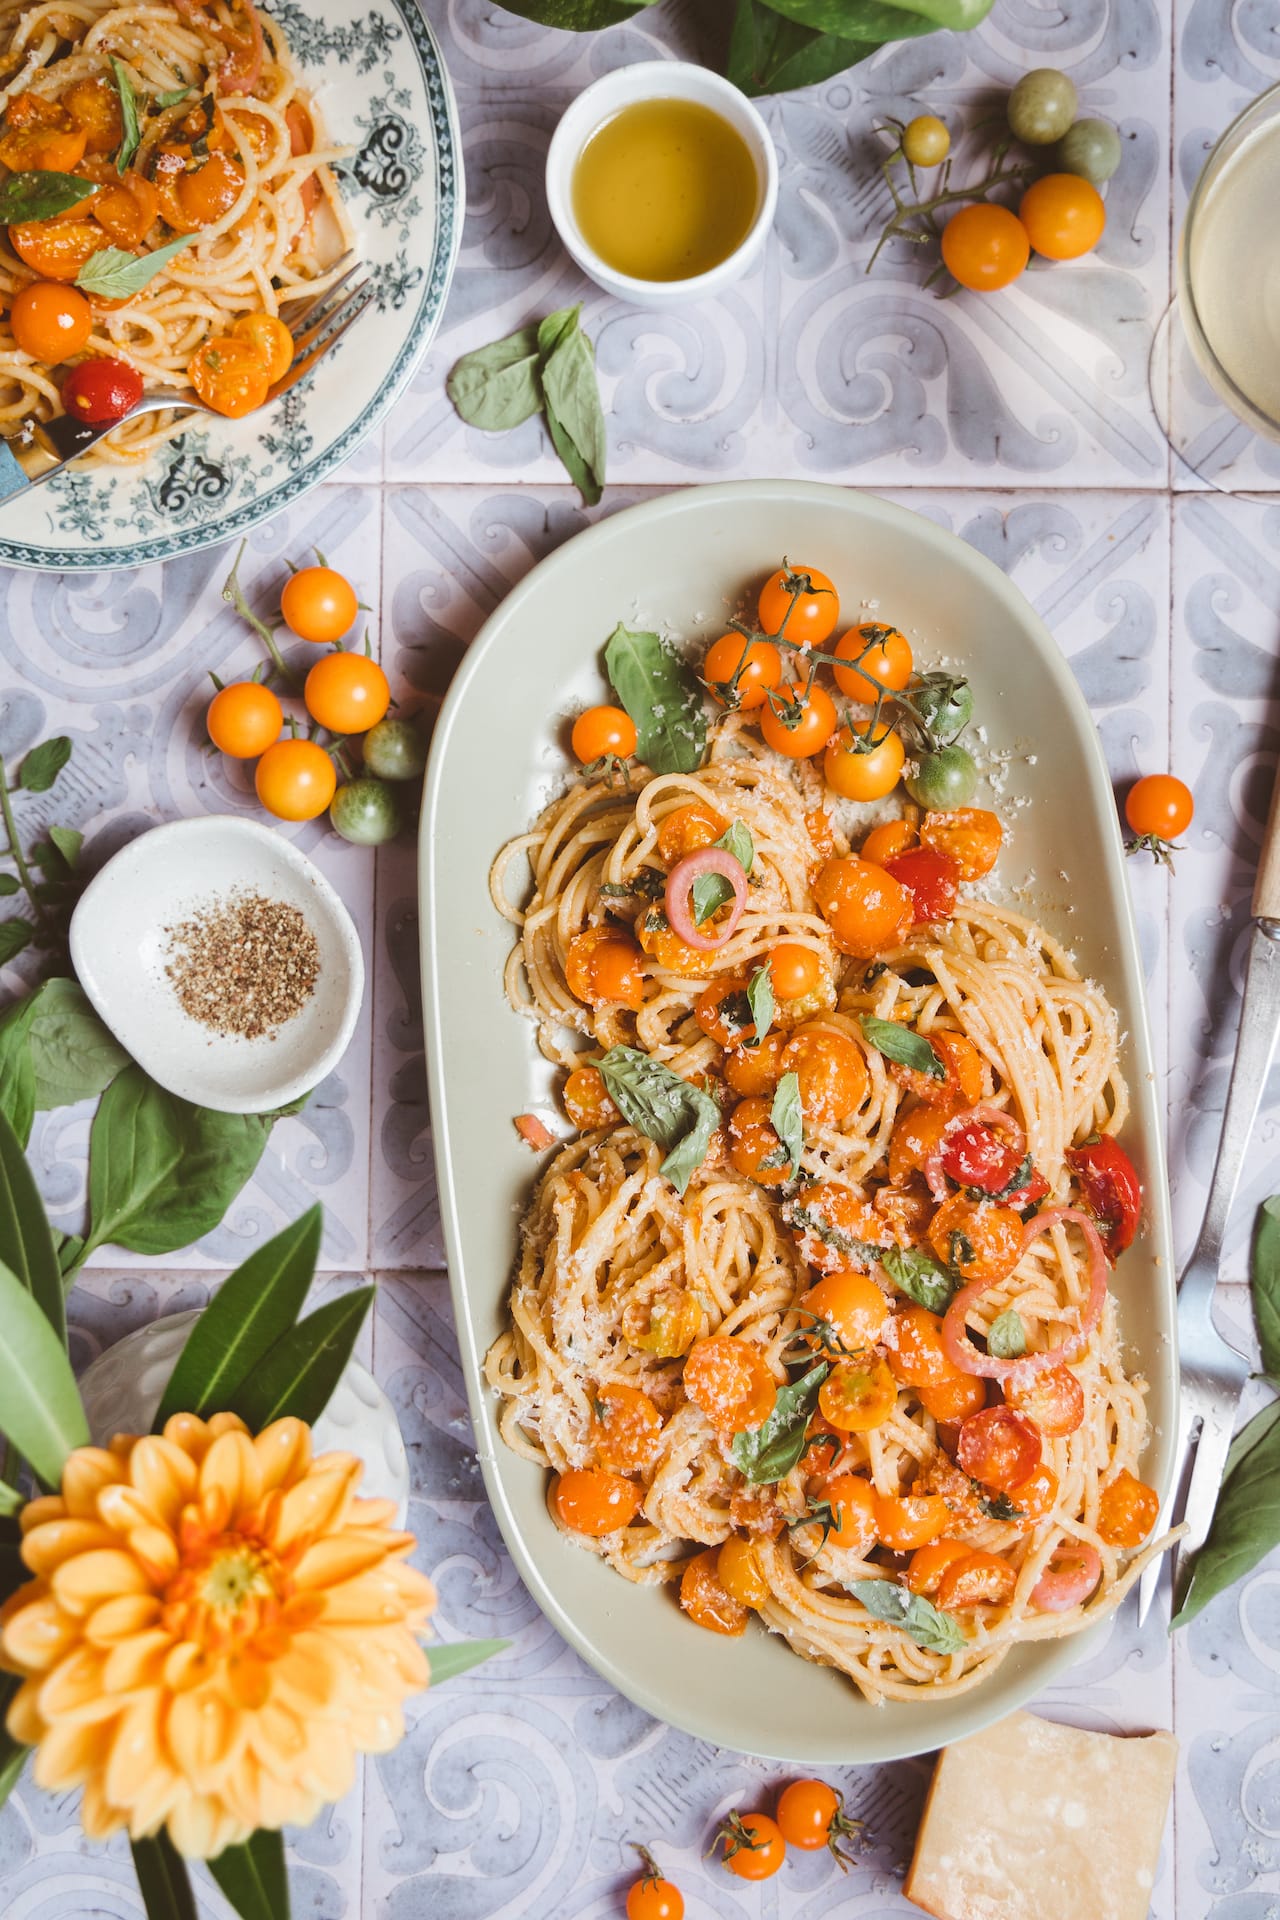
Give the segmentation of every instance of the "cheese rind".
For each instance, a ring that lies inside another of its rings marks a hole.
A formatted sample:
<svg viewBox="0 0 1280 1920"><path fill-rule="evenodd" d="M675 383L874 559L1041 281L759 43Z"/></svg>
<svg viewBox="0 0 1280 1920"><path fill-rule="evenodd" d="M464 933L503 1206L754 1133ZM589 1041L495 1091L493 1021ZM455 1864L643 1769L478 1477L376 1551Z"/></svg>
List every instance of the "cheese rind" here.
<svg viewBox="0 0 1280 1920"><path fill-rule="evenodd" d="M939 1756L905 1889L908 1898L937 1920L1147 1920L1176 1764L1177 1742L1168 1732L1128 1738L1086 1731L1017 1713L978 1735L945 1749Z"/></svg>

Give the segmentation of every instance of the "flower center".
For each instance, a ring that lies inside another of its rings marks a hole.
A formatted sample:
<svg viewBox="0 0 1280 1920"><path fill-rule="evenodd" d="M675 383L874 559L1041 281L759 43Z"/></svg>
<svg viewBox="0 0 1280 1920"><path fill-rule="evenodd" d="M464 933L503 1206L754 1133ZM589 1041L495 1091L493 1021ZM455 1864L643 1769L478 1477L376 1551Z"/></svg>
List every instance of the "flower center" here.
<svg viewBox="0 0 1280 1920"><path fill-rule="evenodd" d="M276 1598L276 1589L266 1557L262 1550L242 1543L215 1554L209 1562L198 1587L198 1596L209 1608L234 1613L251 1597Z"/></svg>
<svg viewBox="0 0 1280 1920"><path fill-rule="evenodd" d="M275 1556L257 1541L235 1532L215 1536L187 1556L165 1591L163 1621L166 1629L179 1637L194 1640L211 1652L226 1651L241 1645L277 1621L281 1603L288 1598L291 1582Z"/></svg>

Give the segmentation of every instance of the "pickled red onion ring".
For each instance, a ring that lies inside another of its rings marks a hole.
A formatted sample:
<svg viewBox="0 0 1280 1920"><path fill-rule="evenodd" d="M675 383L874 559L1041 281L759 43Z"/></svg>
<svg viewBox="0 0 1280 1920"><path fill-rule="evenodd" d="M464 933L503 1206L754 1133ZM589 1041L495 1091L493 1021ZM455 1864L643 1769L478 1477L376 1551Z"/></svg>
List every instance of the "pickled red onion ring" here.
<svg viewBox="0 0 1280 1920"><path fill-rule="evenodd" d="M943 1322L942 1337L948 1356L960 1371L977 1377L1022 1382L1043 1371L1078 1357L1099 1321L1105 1301L1108 1269L1104 1247L1095 1225L1089 1216L1075 1208L1054 1208L1037 1213L1025 1230L1019 1254L1019 1260L1038 1236L1062 1221L1079 1226L1088 1247L1090 1288L1079 1330L1058 1346L1012 1359L980 1353L970 1341L965 1320L966 1310L988 1292L993 1282L979 1281L962 1288L952 1299Z"/></svg>
<svg viewBox="0 0 1280 1920"><path fill-rule="evenodd" d="M668 921L672 929L685 944L699 951L715 951L727 944L737 927L747 903L747 878L742 864L726 849L714 845L695 850L680 860L668 876L664 902ZM704 874L717 874L733 887L734 899L728 918L716 931L716 937L708 938L697 926L693 917L690 898L694 881Z"/></svg>
<svg viewBox="0 0 1280 1920"><path fill-rule="evenodd" d="M1080 1604L1092 1594L1102 1577L1102 1564L1097 1550L1089 1543L1069 1537L1058 1544L1031 1595L1032 1605L1046 1612L1066 1612Z"/></svg>
<svg viewBox="0 0 1280 1920"><path fill-rule="evenodd" d="M1008 1135L1012 1149L1021 1159L1025 1152L1026 1138L1025 1131L1013 1115L988 1103L981 1103L950 1116L943 1128L937 1144L925 1160L923 1171L932 1198L940 1203L951 1197L942 1165L942 1154L947 1137L971 1121L978 1121Z"/></svg>

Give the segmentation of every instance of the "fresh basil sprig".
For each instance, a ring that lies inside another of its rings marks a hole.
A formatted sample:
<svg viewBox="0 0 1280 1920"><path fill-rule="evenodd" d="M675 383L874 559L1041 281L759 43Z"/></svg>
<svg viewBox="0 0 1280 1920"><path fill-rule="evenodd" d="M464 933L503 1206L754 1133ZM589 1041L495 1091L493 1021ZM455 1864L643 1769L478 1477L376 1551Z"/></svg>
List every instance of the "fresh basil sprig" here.
<svg viewBox="0 0 1280 1920"><path fill-rule="evenodd" d="M90 256L76 276L75 284L78 288L105 298L127 300L143 290L177 254L192 244L195 235L184 234L140 257L126 251L112 247L100 249Z"/></svg>
<svg viewBox="0 0 1280 1920"><path fill-rule="evenodd" d="M941 1081L946 1078L946 1069L935 1049L927 1038L896 1022L888 1021L869 1015L863 1015L860 1023L867 1042L887 1059Z"/></svg>
<svg viewBox="0 0 1280 1920"><path fill-rule="evenodd" d="M734 898L734 891L729 881L717 872L697 876L691 890L695 924L701 926L714 912ZM754 859L754 844L749 830L741 820L735 819L723 835L714 842L715 846L730 853L749 875Z"/></svg>
<svg viewBox="0 0 1280 1920"><path fill-rule="evenodd" d="M993 1356L1002 1359L1016 1359L1025 1354L1027 1345L1025 1325L1019 1313L1011 1308L1001 1313L992 1324L987 1335L988 1352Z"/></svg>
<svg viewBox="0 0 1280 1920"><path fill-rule="evenodd" d="M1251 1271L1251 1295L1261 1354L1262 1372L1280 1389L1280 1194L1263 1202L1258 1212Z"/></svg>
<svg viewBox="0 0 1280 1920"><path fill-rule="evenodd" d="M122 138L115 162L117 174L123 175L136 153L140 143L140 130L136 95L128 70L117 57L111 56L110 60L121 110Z"/></svg>
<svg viewBox="0 0 1280 1920"><path fill-rule="evenodd" d="M919 1305L936 1314L944 1314L956 1290L954 1278L927 1253L919 1249L902 1249L887 1246L879 1256L880 1264L900 1291Z"/></svg>
<svg viewBox="0 0 1280 1920"><path fill-rule="evenodd" d="M630 630L620 623L604 645L605 670L618 699L637 727L636 756L658 774L692 772L702 764L706 745L706 723L698 681L689 667L654 632Z"/></svg>
<svg viewBox="0 0 1280 1920"><path fill-rule="evenodd" d="M746 1044L758 1047L770 1031L775 1011L775 1001L770 968L767 963L751 974L746 991L755 1031L753 1040Z"/></svg>
<svg viewBox="0 0 1280 1920"><path fill-rule="evenodd" d="M798 1076L794 1071L781 1075L773 1100L770 1117L772 1126L786 1149L792 1178L798 1174L804 1145L802 1103Z"/></svg>
<svg viewBox="0 0 1280 1920"><path fill-rule="evenodd" d="M0 188L0 224L19 224L49 218L68 210L100 191L97 185L78 176L50 170L25 170L11 174Z"/></svg>
<svg viewBox="0 0 1280 1920"><path fill-rule="evenodd" d="M915 1643L928 1650L950 1655L962 1651L968 1643L960 1624L954 1616L935 1607L926 1597L912 1593L892 1580L847 1582L847 1588L873 1617L902 1628Z"/></svg>
<svg viewBox="0 0 1280 1920"><path fill-rule="evenodd" d="M592 347L580 324L581 306L558 311L461 357L450 371L445 390L463 421L490 433L511 430L543 412L555 450L588 505L598 503L605 480L607 440Z"/></svg>
<svg viewBox="0 0 1280 1920"><path fill-rule="evenodd" d="M628 1122L667 1151L661 1170L683 1196L693 1172L702 1164L721 1112L714 1098L670 1071L666 1066L637 1049L615 1045L598 1064L610 1097Z"/></svg>
<svg viewBox="0 0 1280 1920"><path fill-rule="evenodd" d="M731 1454L734 1464L747 1480L754 1484L773 1484L783 1479L796 1465L804 1450L809 1420L817 1404L819 1391L830 1370L829 1363L821 1362L795 1381L779 1389L771 1413L759 1428L735 1434L731 1444Z"/></svg>

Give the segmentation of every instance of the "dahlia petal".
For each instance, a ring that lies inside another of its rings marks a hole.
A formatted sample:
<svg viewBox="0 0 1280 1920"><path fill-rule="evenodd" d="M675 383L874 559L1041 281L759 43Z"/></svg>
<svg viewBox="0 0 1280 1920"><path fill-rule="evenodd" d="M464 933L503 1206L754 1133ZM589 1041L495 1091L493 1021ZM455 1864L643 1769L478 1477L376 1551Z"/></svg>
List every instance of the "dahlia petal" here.
<svg viewBox="0 0 1280 1920"><path fill-rule="evenodd" d="M294 1636L292 1646L274 1663L272 1675L274 1697L304 1714L340 1707L345 1697L345 1677L337 1648L330 1638L315 1632L303 1632Z"/></svg>
<svg viewBox="0 0 1280 1920"><path fill-rule="evenodd" d="M420 1573L398 1561L383 1561L378 1567L345 1584L325 1590L325 1624L362 1623L378 1625L421 1619L424 1626L434 1604L434 1590Z"/></svg>
<svg viewBox="0 0 1280 1920"><path fill-rule="evenodd" d="M12 1699L4 1723L7 1731L17 1743L27 1746L37 1746L47 1730L47 1723L39 1707L39 1697L43 1681L39 1676L25 1680Z"/></svg>
<svg viewBox="0 0 1280 1920"><path fill-rule="evenodd" d="M26 1533L21 1546L22 1559L27 1567L36 1575L49 1575L67 1559L98 1547L112 1547L117 1544L116 1537L109 1528L95 1520L68 1517L52 1519Z"/></svg>
<svg viewBox="0 0 1280 1920"><path fill-rule="evenodd" d="M225 1668L225 1684L236 1706L245 1711L256 1712L265 1706L271 1695L271 1665L246 1652L230 1655Z"/></svg>
<svg viewBox="0 0 1280 1920"><path fill-rule="evenodd" d="M130 1480L135 1493L145 1502L159 1521L169 1527L175 1526L182 1506L193 1497L198 1477L197 1465L177 1443L160 1436L150 1435L139 1441L130 1458Z"/></svg>
<svg viewBox="0 0 1280 1920"><path fill-rule="evenodd" d="M306 1788L294 1773L285 1779L266 1771L247 1753L239 1765L226 1779L222 1790L225 1804L234 1815L252 1826L277 1830L285 1825L306 1826L315 1818L323 1803L323 1798Z"/></svg>
<svg viewBox="0 0 1280 1920"><path fill-rule="evenodd" d="M166 1781L174 1772L165 1757L161 1737L161 1695L158 1688L152 1688L135 1698L121 1715L117 1723L103 1782L107 1797L124 1811L131 1811L141 1789L158 1773Z"/></svg>
<svg viewBox="0 0 1280 1920"><path fill-rule="evenodd" d="M311 1429L305 1422L294 1418L285 1418L272 1423L254 1439L253 1444L262 1469L264 1488L269 1491L282 1486L292 1486L306 1477L311 1465Z"/></svg>
<svg viewBox="0 0 1280 1920"><path fill-rule="evenodd" d="M393 1529L397 1508L396 1503L390 1499L364 1497L353 1500L349 1513L349 1527L363 1529Z"/></svg>
<svg viewBox="0 0 1280 1920"><path fill-rule="evenodd" d="M62 1792L81 1786L104 1766L110 1748L113 1730L109 1722L91 1724L60 1722L45 1729L40 1739L33 1770L34 1781L45 1791Z"/></svg>
<svg viewBox="0 0 1280 1920"><path fill-rule="evenodd" d="M313 1727L307 1753L296 1774L299 1784L314 1793L324 1802L333 1802L342 1798L353 1786L356 1769L356 1756L346 1723L340 1729L321 1724Z"/></svg>
<svg viewBox="0 0 1280 1920"><path fill-rule="evenodd" d="M403 1716L398 1706L352 1715L349 1725L350 1735L357 1752L367 1754L387 1753L394 1749L404 1737L405 1727Z"/></svg>
<svg viewBox="0 0 1280 1920"><path fill-rule="evenodd" d="M243 1419L232 1411L220 1411L210 1416L208 1423L208 1431L211 1437L215 1439L229 1432L236 1432L247 1435L249 1430Z"/></svg>
<svg viewBox="0 0 1280 1920"><path fill-rule="evenodd" d="M161 1684L165 1661L172 1644L170 1636L158 1627L116 1643L107 1655L103 1670L103 1685L108 1692L118 1694L130 1693L140 1688L155 1688Z"/></svg>
<svg viewBox="0 0 1280 1920"><path fill-rule="evenodd" d="M168 1819L168 1832L177 1850L187 1858L203 1859L216 1858L227 1846L238 1844L248 1838L253 1827L233 1817L219 1797L189 1793L178 1801Z"/></svg>
<svg viewBox="0 0 1280 1920"><path fill-rule="evenodd" d="M307 1750L308 1736L302 1721L273 1700L252 1716L247 1733L247 1748L268 1771L287 1780L293 1778L298 1760Z"/></svg>
<svg viewBox="0 0 1280 1920"><path fill-rule="evenodd" d="M220 1435L206 1454L200 1468L199 1484L202 1496L209 1487L218 1487L225 1498L229 1514L238 1515L257 1505L263 1497L264 1483L261 1465L251 1439L243 1430L232 1430Z"/></svg>
<svg viewBox="0 0 1280 1920"><path fill-rule="evenodd" d="M167 1584L178 1571L180 1562L177 1546L171 1533L157 1526L138 1526L128 1536L128 1549L138 1561L150 1582L158 1586Z"/></svg>
<svg viewBox="0 0 1280 1920"><path fill-rule="evenodd" d="M104 1692L103 1683L104 1656L95 1649L81 1647L64 1659L41 1683L39 1702L40 1711L47 1721L53 1722L63 1718L89 1723L114 1717L121 1710L122 1702Z"/></svg>
<svg viewBox="0 0 1280 1920"><path fill-rule="evenodd" d="M235 1705L221 1697L213 1688L207 1687L179 1695L168 1702L165 1723L165 1736L174 1760L189 1781L214 1782L223 1771L237 1759L243 1748L247 1731L244 1716Z"/></svg>
<svg viewBox="0 0 1280 1920"><path fill-rule="evenodd" d="M361 1467L360 1463L347 1459L343 1465L325 1473L315 1469L307 1479L283 1494L271 1543L278 1549L305 1545L323 1533L340 1530Z"/></svg>
<svg viewBox="0 0 1280 1920"><path fill-rule="evenodd" d="M106 1601L91 1613L82 1625L85 1641L96 1646L109 1647L118 1641L147 1630L159 1622L163 1604L157 1597L147 1594L126 1594Z"/></svg>
<svg viewBox="0 0 1280 1920"><path fill-rule="evenodd" d="M82 1616L103 1602L123 1594L139 1594L149 1591L149 1584L143 1572L131 1555L117 1548L97 1548L81 1553L58 1566L49 1582L57 1599L70 1612Z"/></svg>
<svg viewBox="0 0 1280 1920"><path fill-rule="evenodd" d="M107 1450L94 1447L82 1447L74 1450L64 1465L61 1482L61 1493L68 1512L77 1517L96 1518L98 1495L105 1486L123 1481L125 1471L119 1458Z"/></svg>
<svg viewBox="0 0 1280 1920"><path fill-rule="evenodd" d="M92 1775L85 1785L79 1813L80 1823L86 1837L95 1840L106 1840L125 1823L123 1811L112 1804L105 1793L101 1775Z"/></svg>
<svg viewBox="0 0 1280 1920"><path fill-rule="evenodd" d="M20 1529L24 1535L35 1528L51 1521L67 1517L69 1510L66 1503L59 1494L50 1494L37 1497L25 1503L18 1516Z"/></svg>
<svg viewBox="0 0 1280 1920"><path fill-rule="evenodd" d="M41 1595L17 1610L5 1621L1 1645L6 1658L27 1673L45 1672L62 1658L79 1639L79 1623L60 1608L50 1595Z"/></svg>
<svg viewBox="0 0 1280 1920"><path fill-rule="evenodd" d="M154 1835L164 1823L173 1809L189 1790L184 1780L170 1765L155 1766L138 1788L131 1803L129 1825L132 1838L139 1838Z"/></svg>
<svg viewBox="0 0 1280 1920"><path fill-rule="evenodd" d="M116 1536L124 1536L141 1527L156 1528L165 1526L164 1518L147 1499L132 1486L121 1484L104 1488L98 1497L98 1518Z"/></svg>
<svg viewBox="0 0 1280 1920"><path fill-rule="evenodd" d="M294 1570L295 1585L300 1588L330 1588L345 1582L379 1564L387 1554L378 1536L346 1531L321 1538L306 1549Z"/></svg>
<svg viewBox="0 0 1280 1920"><path fill-rule="evenodd" d="M181 1413L170 1416L163 1429L162 1437L171 1443L198 1465L212 1441L207 1425L200 1417L189 1413Z"/></svg>
<svg viewBox="0 0 1280 1920"><path fill-rule="evenodd" d="M185 1692L203 1684L211 1675L213 1666L210 1656L196 1643L189 1641L179 1641L172 1649L165 1663L163 1682L168 1689L176 1693Z"/></svg>

